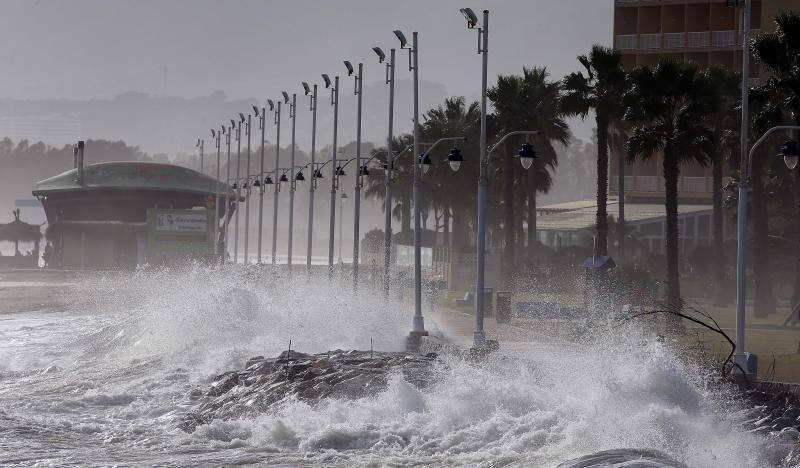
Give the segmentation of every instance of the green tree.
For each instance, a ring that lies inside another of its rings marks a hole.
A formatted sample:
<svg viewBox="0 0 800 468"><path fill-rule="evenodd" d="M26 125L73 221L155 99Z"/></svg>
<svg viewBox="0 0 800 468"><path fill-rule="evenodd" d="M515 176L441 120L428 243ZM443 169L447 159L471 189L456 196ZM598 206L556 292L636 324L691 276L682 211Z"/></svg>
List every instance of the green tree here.
<svg viewBox="0 0 800 468"><path fill-rule="evenodd" d="M630 73L631 87L625 96L626 118L634 125L626 147L630 159L647 159L663 153L663 174L665 187L667 288L666 293L667 305L678 309L682 307L679 272L678 185L681 163L694 161L701 165L707 165L715 150L714 134L706 122L718 110L718 101L708 75L700 72L694 64L662 59L656 67L638 67ZM678 326L676 319L671 319L671 329L676 330Z"/></svg>
<svg viewBox="0 0 800 468"><path fill-rule="evenodd" d="M608 173L609 125L623 114L622 98L626 88L626 75L622 63L622 56L619 51L594 44L588 56L584 55L578 57L578 61L585 67L586 74L579 72L569 74L564 80L565 93L561 102L565 115L586 117L590 110L595 110L598 142L597 161L597 212L596 216L597 234L597 254L606 255L608 251L607 201L608 195Z"/></svg>
<svg viewBox="0 0 800 468"><path fill-rule="evenodd" d="M457 144L466 160L457 173L453 173L447 163L447 156L452 146L442 144L430 153L433 165L428 173L423 175L424 189L427 194L423 199L430 203L430 209L441 213L445 236L445 242L459 248L464 247L466 240L465 236L474 214L477 202L475 182L478 178L479 167L477 161L480 127L480 110L478 102L467 103L463 97L447 98L444 104L430 110L423 116L422 140L431 143L441 138L464 136L468 141ZM453 227L452 240L450 233L451 218Z"/></svg>
<svg viewBox="0 0 800 468"><path fill-rule="evenodd" d="M499 76L496 86L489 90L488 95L495 109L492 119L493 128L498 137L516 130L536 130L542 132L534 141L539 158L527 172L521 169L515 157L521 144L531 138L527 137L507 141L502 149L504 162L501 170L503 178L504 235L505 239L504 262L507 274L513 271L516 258L515 248L517 243L515 226L521 230L522 218L514 215L517 206L526 206L516 201L527 200L527 229L528 259L532 258L532 251L536 242L536 193L547 193L552 186L553 180L552 174L558 163L553 143L557 142L564 146L568 144L570 136L569 128L563 119L560 106L561 82L550 81L546 68L534 67L523 69L523 75Z"/></svg>
<svg viewBox="0 0 800 468"><path fill-rule="evenodd" d="M713 194L712 205L713 271L715 292L714 298L716 305L725 305L728 301L725 277L725 260L723 227L724 223L723 190L723 177L725 165L738 153L739 143L741 112L737 107L740 103L741 76L717 65L709 68L708 73L715 93L718 97L720 103L718 110L711 118L712 128L717 145L711 157L712 173L712 190Z"/></svg>
<svg viewBox="0 0 800 468"><path fill-rule="evenodd" d="M754 127L759 134L774 125L790 122L800 126L800 14L792 11L785 11L778 14L775 19L777 27L774 33L761 35L752 42L752 50L757 59L767 68L772 76L758 89L754 90L752 97L760 106L758 114L754 120ZM754 270L756 281L756 311L762 315L774 309L774 299L772 294L768 260L760 254L755 257ZM766 244L767 228L766 203L758 197L757 189L762 189L761 173L763 161L763 157L758 163L754 162L752 170L755 226L754 231L756 243ZM800 303L800 166L793 173L794 180L795 230L795 271L792 305Z"/></svg>

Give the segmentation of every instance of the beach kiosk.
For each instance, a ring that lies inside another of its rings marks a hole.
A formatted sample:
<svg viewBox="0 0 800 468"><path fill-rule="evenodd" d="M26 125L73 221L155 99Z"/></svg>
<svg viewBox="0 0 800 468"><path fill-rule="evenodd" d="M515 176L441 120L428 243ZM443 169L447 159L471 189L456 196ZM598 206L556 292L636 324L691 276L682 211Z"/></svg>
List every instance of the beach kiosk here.
<svg viewBox="0 0 800 468"><path fill-rule="evenodd" d="M194 170L174 165L149 162L108 162L83 166L82 158L76 158L75 168L40 182L32 193L42 203L48 222L46 236L54 251L52 266L56 268L75 269L131 268L145 264L160 264L188 258L215 258L215 243L223 242L225 206L215 209L216 192L220 191L220 204L224 205L226 192L231 206L228 219L234 208L234 194L230 187ZM215 222L220 226L215 240Z"/></svg>

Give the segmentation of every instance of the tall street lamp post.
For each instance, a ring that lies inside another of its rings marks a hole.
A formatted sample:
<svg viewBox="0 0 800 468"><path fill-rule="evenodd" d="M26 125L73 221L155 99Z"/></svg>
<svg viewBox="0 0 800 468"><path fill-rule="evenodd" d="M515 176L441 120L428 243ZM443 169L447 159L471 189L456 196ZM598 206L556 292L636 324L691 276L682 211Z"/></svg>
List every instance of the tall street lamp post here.
<svg viewBox="0 0 800 468"><path fill-rule="evenodd" d="M288 226L287 253L287 265L290 272L292 267L293 247L293 227L294 199L296 188L295 165L295 146L296 124L296 93L292 94L291 99L286 91L283 91L284 102L289 105L289 116L292 120L291 137L291 161L289 170L290 174L289 180L290 184L289 201Z"/></svg>
<svg viewBox="0 0 800 468"><path fill-rule="evenodd" d="M357 97L357 114L356 137L356 163L357 171L355 181L354 196L353 249L352 263L353 285L354 291L358 289L359 259L360 223L360 195L363 184L363 176L361 168L362 111L363 71L363 63L359 63L355 81L354 93ZM348 71L348 75L353 75L354 71L353 67L348 61L344 61L345 65ZM341 244L341 232L340 234L340 246Z"/></svg>
<svg viewBox="0 0 800 468"><path fill-rule="evenodd" d="M234 243L234 263L238 263L238 252L240 207L241 191L241 184L237 184L235 216ZM236 178L238 181L241 177L241 127L243 120L239 121L238 123L231 119L232 125L236 127L237 158L236 167L237 176Z"/></svg>
<svg viewBox="0 0 800 468"><path fill-rule="evenodd" d="M413 183L414 203L414 286L415 290L414 305L414 314L410 336L410 342L414 348L418 348L419 338L428 334L424 327L424 319L422 313L422 285L421 262L421 172L427 172L431 164L429 154L439 144L446 141L456 142L465 140L465 137L446 137L435 141L424 154L420 155L419 160L414 161L414 179ZM453 171L458 171L463 160L458 149L454 147L449 156L450 166ZM415 142L415 150L421 145Z"/></svg>
<svg viewBox="0 0 800 468"><path fill-rule="evenodd" d="M316 188L316 174L315 165L316 143L316 127L317 105L317 94L318 88L317 84L313 84L313 94L307 82L302 82L305 95L309 95L310 101L310 110L312 114L311 159L310 164L312 169L311 180L309 184L309 204L308 217L307 240L307 256L306 263L308 272L311 273L313 233L314 205L314 192ZM302 174L301 172L298 177Z"/></svg>
<svg viewBox="0 0 800 468"><path fill-rule="evenodd" d="M202 139L198 139L197 142L196 146L199 150L200 167L199 172L202 173L204 172L204 140Z"/></svg>
<svg viewBox="0 0 800 468"><path fill-rule="evenodd" d="M336 163L337 153L338 114L339 100L339 75L335 76L333 86L327 73L322 75L326 88L331 88L331 104L334 108L333 130L332 165L332 179L330 197L329 245L328 254L329 277L332 275L334 262L335 222L336 214L336 209L337 171L338 167Z"/></svg>
<svg viewBox="0 0 800 468"><path fill-rule="evenodd" d="M736 347L734 357L734 363L738 366L734 371L756 375L757 369L753 366L748 366L745 344L745 328L746 324L745 315L746 272L745 259L746 255L748 192L753 158L757 149L772 134L779 131L800 131L800 126L777 126L770 129L756 141L743 160L740 170L740 177L738 203L737 232L737 287L736 310ZM791 140L786 142L779 157L783 157L786 165L790 170L795 170L800 158L800 149L798 149L797 142Z"/></svg>
<svg viewBox="0 0 800 468"><path fill-rule="evenodd" d="M339 228L338 251L338 263L343 266L342 249L342 245L343 241L342 230L344 214L343 207L348 198L347 194L343 191L339 198L340 202L339 209L340 214L339 219Z"/></svg>
<svg viewBox="0 0 800 468"><path fill-rule="evenodd" d="M244 244L244 255L243 264L249 264L249 234L250 196L249 198L250 191L248 191L248 196L245 203L245 207ZM239 113L240 119L245 123L245 131L247 139L246 166L246 174L250 175L251 163L251 116L249 113L245 122L244 113Z"/></svg>
<svg viewBox="0 0 800 468"><path fill-rule="evenodd" d="M281 101L279 100L276 107L274 102L272 100L268 100L269 107L271 111L274 111L274 123L277 129L276 140L275 173L279 172L280 154L280 135L281 113ZM272 242L272 261L271 259L272 266L276 266L277 240L278 209L279 207L278 200L279 191L278 184L276 184L274 193L273 208Z"/></svg>
<svg viewBox="0 0 800 468"><path fill-rule="evenodd" d="M219 173L220 171L220 139L217 135L215 129L211 129L212 138L217 149L217 170L215 198L215 211L213 231L214 245L214 251L215 255L219 255L219 211L220 185ZM200 151L202 156L204 140L198 140L198 143L201 149ZM201 158L201 174L202 172L202 157Z"/></svg>
<svg viewBox="0 0 800 468"><path fill-rule="evenodd" d="M265 156L265 145L266 109L262 107L260 110L257 106L253 106L254 114L259 120L259 128L261 132L260 166L260 174L264 174ZM264 191L263 186L261 186L259 191L258 222L257 256L257 263L261 265L262 261L263 227Z"/></svg>
<svg viewBox="0 0 800 468"><path fill-rule="evenodd" d="M223 262L227 262L229 233L230 209L231 205L230 200L230 190L226 190L225 201L224 221L223 225L225 229L222 253ZM227 133L223 124L220 131L226 136L227 157L226 172L226 180L230 184L231 174L231 139L232 127L228 127Z"/></svg>
<svg viewBox="0 0 800 468"><path fill-rule="evenodd" d="M419 208L421 201L421 189L420 164L415 162L413 173L413 202L415 207L414 218L414 243L415 247L414 256L414 293L415 311L411 335L427 335L424 326L424 322L421 312L422 291L421 284L421 240L421 217ZM414 140L413 147L413 155L419 155L419 137L418 80L418 32L412 32L412 44L409 49L409 70L413 72L413 136ZM407 49L407 42L403 33L395 29L394 33L400 41L401 49Z"/></svg>
<svg viewBox="0 0 800 468"><path fill-rule="evenodd" d="M393 148L393 123L394 101L395 67L395 59L396 51L393 47L390 51L390 58L386 62L385 81L389 88L388 130L387 139L386 171L385 186L384 238L384 298L388 299L390 284L391 252L392 228L392 196ZM381 64L385 61L385 55L383 51L380 47L373 47L373 50L377 55Z"/></svg>

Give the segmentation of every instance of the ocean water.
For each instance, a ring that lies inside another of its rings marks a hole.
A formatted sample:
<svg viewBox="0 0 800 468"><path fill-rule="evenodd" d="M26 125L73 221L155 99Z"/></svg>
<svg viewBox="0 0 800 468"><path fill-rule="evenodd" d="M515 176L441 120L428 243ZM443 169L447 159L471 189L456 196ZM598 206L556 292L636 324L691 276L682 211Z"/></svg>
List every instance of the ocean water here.
<svg viewBox="0 0 800 468"><path fill-rule="evenodd" d="M308 352L369 347L371 338L377 350L401 350L411 319L409 304L386 303L367 288L356 298L348 286L296 273L293 280L255 267L218 269L197 265L179 268L85 277L65 299L66 311L41 311L0 315L0 466L141 465L182 466L230 464L368 466L623 466L753 467L791 466L788 447L740 428L741 409L731 395L706 385L708 370L682 361L664 344L631 326L579 339L530 335L530 343L501 351L480 365L449 358L437 366L435 382L423 391L395 376L384 394L355 400L329 400L315 406L296 400L284 401L270 412L254 417L209 423L188 434L177 428L181 416L198 404L187 397L194 388L206 388L215 374L242 367L249 356L279 354L292 339L292 349Z"/></svg>

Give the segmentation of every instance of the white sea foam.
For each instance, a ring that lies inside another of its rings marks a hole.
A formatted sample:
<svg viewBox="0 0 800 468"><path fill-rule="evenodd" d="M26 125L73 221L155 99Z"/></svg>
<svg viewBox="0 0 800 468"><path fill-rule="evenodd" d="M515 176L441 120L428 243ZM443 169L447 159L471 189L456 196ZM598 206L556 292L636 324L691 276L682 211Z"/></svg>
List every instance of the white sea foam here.
<svg viewBox="0 0 800 468"><path fill-rule="evenodd" d="M177 420L194 406L187 394L219 372L242 367L248 356L275 355L289 346L307 352L368 347L371 337L377 349L400 350L410 321L407 304L385 304L379 295L365 291L357 298L344 286L296 273L294 281L252 268L214 269L192 265L179 270L157 270L88 278L79 285L74 309L50 320L5 325L0 332L17 340L13 346L0 347L1 361L14 363L0 370L0 455L0 464L44 462L67 456L77 464L105 464L123 456L127 463L184 465L247 462L273 464L321 463L346 465L393 464L551 466L576 457L613 449L655 450L692 467L764 466L769 441L733 428L722 397L705 387L704 370L679 360L669 347L632 328L601 334L589 341L542 340L519 352L503 351L482 365L451 359L438 365L431 387L420 390L396 376L379 396L354 400L327 400L315 406L290 398L268 413L247 419L210 422L188 435L177 429Z"/></svg>

